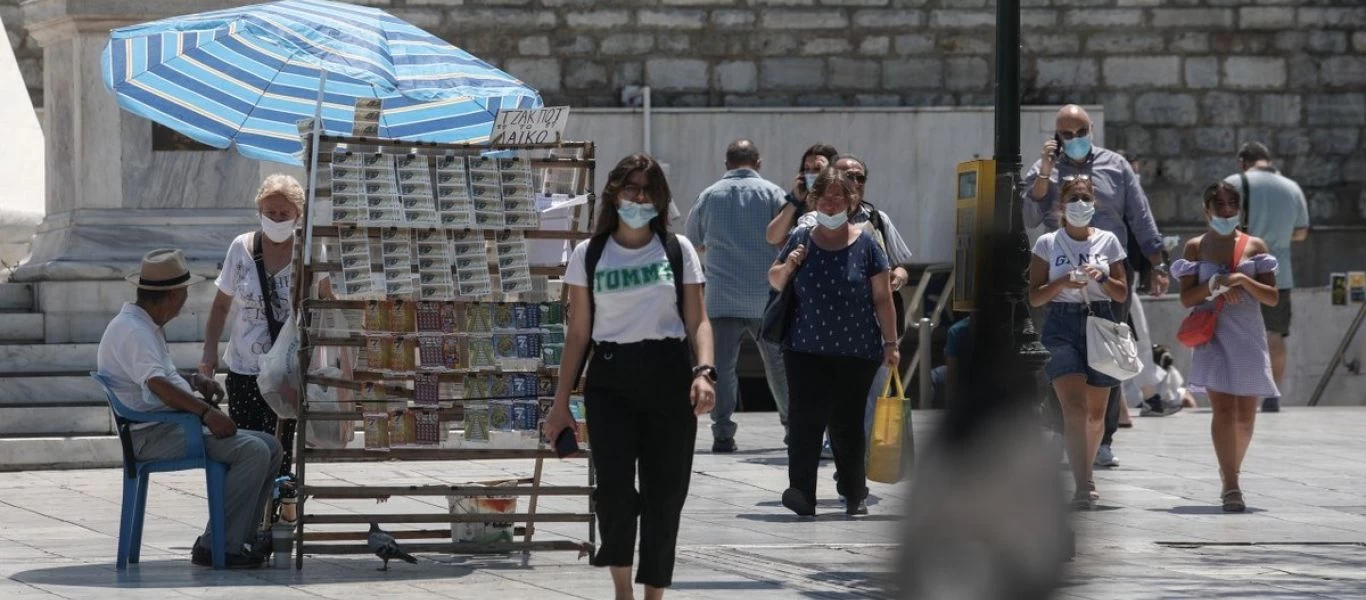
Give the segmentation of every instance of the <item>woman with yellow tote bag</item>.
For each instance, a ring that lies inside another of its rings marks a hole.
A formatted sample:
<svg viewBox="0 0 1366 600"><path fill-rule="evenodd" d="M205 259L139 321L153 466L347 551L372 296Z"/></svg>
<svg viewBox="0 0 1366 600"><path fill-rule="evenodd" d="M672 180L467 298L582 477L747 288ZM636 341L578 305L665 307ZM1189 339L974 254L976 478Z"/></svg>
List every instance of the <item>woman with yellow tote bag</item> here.
<svg viewBox="0 0 1366 600"><path fill-rule="evenodd" d="M884 389L876 402L869 447L867 470L868 479L884 483L897 483L902 475L903 433L909 421L907 417L905 395L899 372L893 367Z"/></svg>

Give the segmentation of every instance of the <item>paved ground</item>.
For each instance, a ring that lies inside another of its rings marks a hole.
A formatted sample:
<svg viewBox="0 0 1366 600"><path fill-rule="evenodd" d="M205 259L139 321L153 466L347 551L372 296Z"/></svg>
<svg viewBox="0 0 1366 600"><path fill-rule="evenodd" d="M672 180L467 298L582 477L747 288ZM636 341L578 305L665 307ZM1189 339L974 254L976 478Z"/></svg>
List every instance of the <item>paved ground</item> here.
<svg viewBox="0 0 1366 600"><path fill-rule="evenodd" d="M1060 599L1165 598L1359 598L1366 594L1366 463L1360 461L1366 410L1319 408L1263 416L1245 467L1244 486L1252 512L1228 516L1217 511L1218 480L1208 440L1208 412L1189 411L1164 419L1135 419L1137 428L1120 432L1116 450L1124 466L1099 475L1103 509L1079 517L1080 550ZM203 522L202 476L195 474L154 475L141 564L120 575L114 569L120 479L116 470L17 472L0 477L0 598L358 598L610 598L609 578L569 553L539 553L529 558L425 556L419 565L396 564L389 573L377 572L378 560L364 557L307 557L304 572L266 570L217 572L188 565L188 547ZM740 453L726 457L698 453L681 535L674 598L847 598L882 597L880 581L894 548L906 490L875 484L871 516L850 520L839 513L828 463L822 470L823 517L799 522L777 504L786 483L780 431L771 415L741 415ZM352 482L461 482L524 474L524 465L504 462L322 465L309 472ZM444 502L394 499L381 509L399 512L444 510ZM562 462L549 471L553 482L579 483L585 472L580 464ZM542 526L541 535L583 539L585 525ZM313 502L310 511L365 511L363 502ZM919 439L926 440L935 415L917 412ZM581 510L578 502L549 506Z"/></svg>

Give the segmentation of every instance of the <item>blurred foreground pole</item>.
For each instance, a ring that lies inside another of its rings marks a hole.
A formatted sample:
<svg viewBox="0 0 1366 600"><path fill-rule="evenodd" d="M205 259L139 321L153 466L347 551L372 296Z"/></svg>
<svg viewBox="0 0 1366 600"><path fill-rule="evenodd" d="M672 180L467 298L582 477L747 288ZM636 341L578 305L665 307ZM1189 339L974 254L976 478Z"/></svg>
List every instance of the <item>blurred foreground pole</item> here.
<svg viewBox="0 0 1366 600"><path fill-rule="evenodd" d="M988 258L982 273L963 273L958 276L977 277L970 374L970 387L949 408L942 428L912 481L910 519L899 573L904 574L900 597L942 600L1028 600L1048 598L1058 579L1071 545L1056 457L1045 450L1036 410L1040 401L1036 376L1048 358L1028 314L1026 275L1030 257L1019 208L1020 136L1020 0L997 0L995 160L997 169L991 234L982 242Z"/></svg>

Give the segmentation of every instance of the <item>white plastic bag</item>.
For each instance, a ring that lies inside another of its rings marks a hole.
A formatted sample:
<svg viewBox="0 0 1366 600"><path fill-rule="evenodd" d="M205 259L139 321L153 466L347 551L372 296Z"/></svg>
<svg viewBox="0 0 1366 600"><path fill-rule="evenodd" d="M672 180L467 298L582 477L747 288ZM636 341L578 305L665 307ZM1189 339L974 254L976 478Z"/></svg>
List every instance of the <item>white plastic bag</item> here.
<svg viewBox="0 0 1366 600"><path fill-rule="evenodd" d="M263 398L280 419L297 419L300 382L298 359L298 337L295 317L291 316L282 328L278 337L272 347L260 360L257 381L260 392Z"/></svg>
<svg viewBox="0 0 1366 600"><path fill-rule="evenodd" d="M350 421L308 419L307 426L306 445L311 448L334 449L343 448L354 438L354 423ZM350 391L334 387L326 387L310 383L308 387L308 401L311 412L340 412L344 402L349 401ZM335 367L325 367L315 372L323 377L339 378L343 375L342 370Z"/></svg>

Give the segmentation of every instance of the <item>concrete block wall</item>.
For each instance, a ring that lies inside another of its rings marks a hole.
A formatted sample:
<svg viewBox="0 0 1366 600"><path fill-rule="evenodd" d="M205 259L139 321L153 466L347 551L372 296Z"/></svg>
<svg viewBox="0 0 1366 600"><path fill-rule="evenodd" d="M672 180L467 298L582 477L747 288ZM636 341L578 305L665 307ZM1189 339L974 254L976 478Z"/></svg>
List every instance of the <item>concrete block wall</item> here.
<svg viewBox="0 0 1366 600"><path fill-rule="evenodd" d="M1142 176L1163 229L1189 228L1202 220L1197 194L1204 185L1234 170L1233 152L1243 140L1267 141L1285 172L1305 186L1313 223L1327 228L1297 249L1296 268L1302 285L1327 285L1327 272L1366 266L1366 135L1366 3L1351 0L1023 0L1023 90L1026 104L1084 103L1105 105L1108 145L1148 157ZM585 107L618 106L623 85L652 85L656 106L984 106L992 103L994 2L990 0L352 0L385 9L496 64L540 89L547 102ZM37 51L13 16L18 0L0 0L0 9L37 103L43 98ZM1032 159L1041 140L1026 140L1025 157Z"/></svg>

